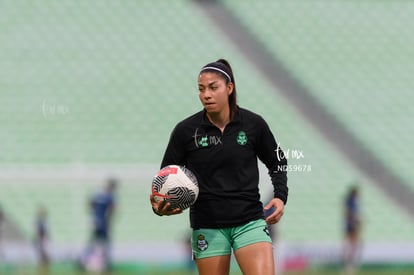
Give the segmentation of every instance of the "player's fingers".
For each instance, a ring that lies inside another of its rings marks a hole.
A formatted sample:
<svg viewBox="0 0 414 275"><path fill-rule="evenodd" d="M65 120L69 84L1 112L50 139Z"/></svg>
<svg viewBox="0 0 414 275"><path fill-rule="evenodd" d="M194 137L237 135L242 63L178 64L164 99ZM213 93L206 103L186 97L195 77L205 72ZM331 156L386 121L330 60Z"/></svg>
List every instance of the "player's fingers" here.
<svg viewBox="0 0 414 275"><path fill-rule="evenodd" d="M281 211L277 214L275 218L277 223L278 222L279 222L282 217L284 213L283 210Z"/></svg>
<svg viewBox="0 0 414 275"><path fill-rule="evenodd" d="M166 216L178 214L182 212L183 211L179 208L172 209L171 210L169 206L167 209L163 209L162 211L163 215L168 215Z"/></svg>
<svg viewBox="0 0 414 275"><path fill-rule="evenodd" d="M153 209L158 213L163 215L166 213L163 213L163 209L165 205L165 201L161 200L163 201L156 201L154 198L152 201L151 199L151 204Z"/></svg>
<svg viewBox="0 0 414 275"><path fill-rule="evenodd" d="M159 201L157 206L158 208L158 212L161 212L164 216L168 210L169 206L169 202L168 204L165 200L160 200L162 201Z"/></svg>
<svg viewBox="0 0 414 275"><path fill-rule="evenodd" d="M162 205L160 205L161 213L163 213L163 215L171 215L175 214L180 210L179 208L171 209L171 203L165 201L164 200Z"/></svg>
<svg viewBox="0 0 414 275"><path fill-rule="evenodd" d="M269 225L277 223L277 221L276 217L268 216L270 217L266 218L266 220L265 220L267 224L271 224Z"/></svg>
<svg viewBox="0 0 414 275"><path fill-rule="evenodd" d="M266 218L266 222L269 224L274 224L280 221L280 220L283 215L283 209L278 209L280 210L277 210L269 216Z"/></svg>
<svg viewBox="0 0 414 275"><path fill-rule="evenodd" d="M171 215L178 214L183 212L180 208L176 208L172 210L170 210L170 214L168 215Z"/></svg>
<svg viewBox="0 0 414 275"><path fill-rule="evenodd" d="M165 201L162 201L162 202L159 206L162 211L164 212L168 212L170 209L170 203Z"/></svg>

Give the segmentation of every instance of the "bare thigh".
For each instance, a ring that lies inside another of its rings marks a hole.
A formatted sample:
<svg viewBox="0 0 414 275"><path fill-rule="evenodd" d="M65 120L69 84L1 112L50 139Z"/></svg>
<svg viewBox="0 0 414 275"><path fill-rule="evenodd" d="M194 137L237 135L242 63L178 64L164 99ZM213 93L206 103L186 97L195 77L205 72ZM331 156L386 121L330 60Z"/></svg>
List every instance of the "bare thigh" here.
<svg viewBox="0 0 414 275"><path fill-rule="evenodd" d="M275 275L274 259L273 252L272 243L266 242L260 242L249 245L243 247L235 251L235 256L239 266L244 275Z"/></svg>
<svg viewBox="0 0 414 275"><path fill-rule="evenodd" d="M226 255L224 256L217 256L199 259L196 260L197 267L199 274L200 275L212 275L210 274L219 275L228 275L230 271L230 261L231 257L230 255Z"/></svg>

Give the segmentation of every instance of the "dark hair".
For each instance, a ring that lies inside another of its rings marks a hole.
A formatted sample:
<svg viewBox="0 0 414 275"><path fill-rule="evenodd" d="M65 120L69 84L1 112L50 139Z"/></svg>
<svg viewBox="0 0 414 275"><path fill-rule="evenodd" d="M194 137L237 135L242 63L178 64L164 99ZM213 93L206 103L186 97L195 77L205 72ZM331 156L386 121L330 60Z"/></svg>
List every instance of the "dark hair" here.
<svg viewBox="0 0 414 275"><path fill-rule="evenodd" d="M228 99L229 101L230 115L230 119L232 120L237 110L237 98L236 85L233 73L233 71L230 64L229 63L226 59L219 59L216 61L208 64L202 67L200 74L203 72L212 72L217 74L224 78L226 82L226 84L231 83L229 82L233 83L233 90Z"/></svg>

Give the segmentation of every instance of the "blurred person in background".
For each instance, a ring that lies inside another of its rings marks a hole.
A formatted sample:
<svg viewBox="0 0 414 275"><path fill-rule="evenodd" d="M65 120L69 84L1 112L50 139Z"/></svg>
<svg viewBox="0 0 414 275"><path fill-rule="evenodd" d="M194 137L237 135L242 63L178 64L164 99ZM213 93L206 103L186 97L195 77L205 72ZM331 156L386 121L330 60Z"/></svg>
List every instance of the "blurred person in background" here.
<svg viewBox="0 0 414 275"><path fill-rule="evenodd" d="M185 166L197 175L200 191L198 199L190 209L190 221L192 229L192 250L199 274L210 275L229 275L232 251L243 274L274 275L275 271L272 241L267 225L276 224L282 217L288 194L286 169L287 162L268 125L261 116L238 106L236 100L236 87L232 69L227 60L220 59L202 67L198 75L198 95L204 109L177 124L170 137L161 167L173 164ZM273 198L264 207L260 200L258 159L266 165L274 190ZM150 201L155 214L162 216L182 213L181 208L170 209L170 204L163 201L156 202L151 194ZM274 207L274 212L265 218L264 211Z"/></svg>
<svg viewBox="0 0 414 275"><path fill-rule="evenodd" d="M357 185L352 185L349 189L344 201L344 205L345 215L344 219L345 225L345 242L343 259L344 261L344 266L346 273L354 273L358 267L358 263L360 254L361 246L361 225L360 208L359 189Z"/></svg>
<svg viewBox="0 0 414 275"><path fill-rule="evenodd" d="M104 271L109 272L111 268L111 229L116 203L115 196L115 192L118 185L118 180L109 177L103 191L93 195L89 202L89 206L92 220L92 229L91 236L84 254L82 255L81 262L81 267L89 271Z"/></svg>
<svg viewBox="0 0 414 275"><path fill-rule="evenodd" d="M5 216L1 204L0 207L0 263L1 265L5 258L4 254L2 240L3 242L3 233L5 221Z"/></svg>
<svg viewBox="0 0 414 275"><path fill-rule="evenodd" d="M39 274L48 274L50 260L48 248L49 236L49 231L47 219L47 211L43 206L39 206L36 214L35 223L35 231L34 244L36 253L38 258L39 266Z"/></svg>

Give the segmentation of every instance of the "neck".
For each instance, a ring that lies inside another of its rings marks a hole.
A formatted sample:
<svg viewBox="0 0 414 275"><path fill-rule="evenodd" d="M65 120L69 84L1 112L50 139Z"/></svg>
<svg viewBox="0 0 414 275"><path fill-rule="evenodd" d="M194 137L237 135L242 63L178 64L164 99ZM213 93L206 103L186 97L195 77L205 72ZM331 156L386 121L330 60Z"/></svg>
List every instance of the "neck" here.
<svg viewBox="0 0 414 275"><path fill-rule="evenodd" d="M229 110L224 111L219 113L207 113L207 116L211 123L217 127L223 132L226 126L230 121L230 114Z"/></svg>

